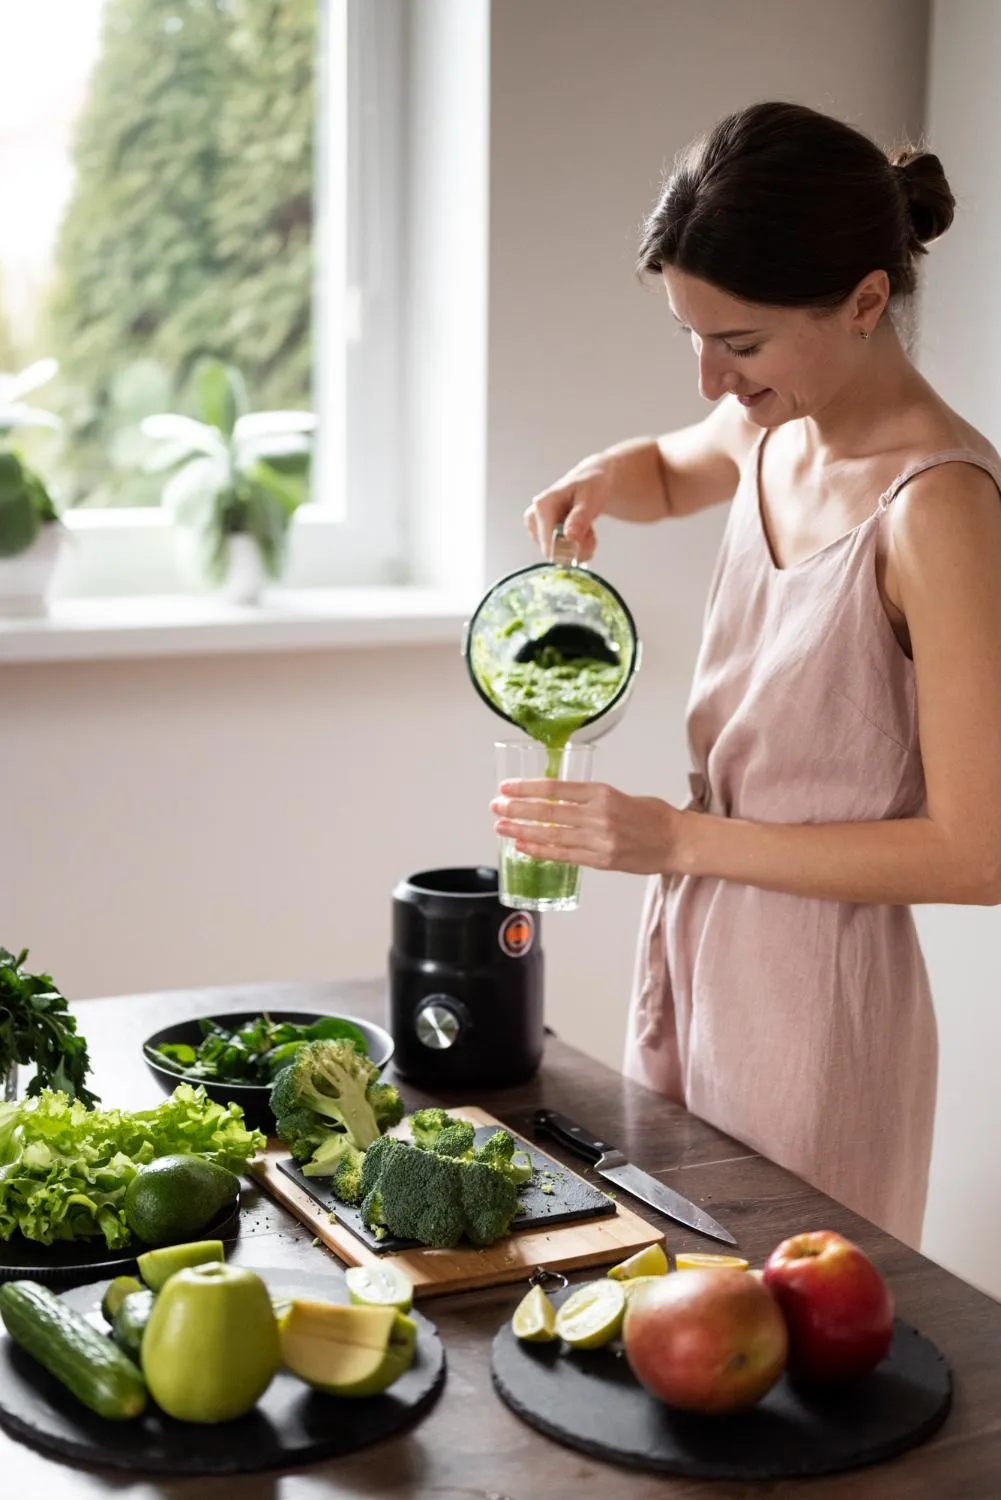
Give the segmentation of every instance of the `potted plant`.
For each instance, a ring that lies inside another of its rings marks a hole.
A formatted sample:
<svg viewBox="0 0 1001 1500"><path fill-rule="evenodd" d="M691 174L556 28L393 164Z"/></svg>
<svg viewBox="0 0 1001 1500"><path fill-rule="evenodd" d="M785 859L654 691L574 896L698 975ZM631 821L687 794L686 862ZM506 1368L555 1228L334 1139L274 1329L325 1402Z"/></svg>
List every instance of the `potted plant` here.
<svg viewBox="0 0 1001 1500"><path fill-rule="evenodd" d="M245 385L239 370L217 359L204 359L195 366L192 378L193 405L198 417L166 412L142 419L139 430L156 444L145 466L149 472L170 472L162 491L162 502L194 539L200 568L232 603L255 603L266 577L278 578L284 563L289 522L308 494L306 483L316 417L305 411L248 412Z"/></svg>
<svg viewBox="0 0 1001 1500"><path fill-rule="evenodd" d="M23 399L51 379L58 369L57 361L49 359L36 362L18 374L0 374L0 615L44 614L65 535L52 494L41 477L11 445L11 434L23 429L40 428L55 430L62 424L56 414L28 404Z"/></svg>

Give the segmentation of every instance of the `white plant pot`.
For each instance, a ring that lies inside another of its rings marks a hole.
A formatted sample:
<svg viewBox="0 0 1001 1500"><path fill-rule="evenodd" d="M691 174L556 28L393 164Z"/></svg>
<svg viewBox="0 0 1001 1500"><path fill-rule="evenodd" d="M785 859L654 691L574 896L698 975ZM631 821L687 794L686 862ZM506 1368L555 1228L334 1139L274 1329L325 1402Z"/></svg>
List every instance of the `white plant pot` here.
<svg viewBox="0 0 1001 1500"><path fill-rule="evenodd" d="M227 565L226 576L219 590L220 597L232 604L252 604L258 601L266 579L264 567L259 548L253 537L245 534L233 534L227 538Z"/></svg>
<svg viewBox="0 0 1001 1500"><path fill-rule="evenodd" d="M45 525L30 547L15 556L0 559L0 616L40 616L46 614L53 595L57 569L68 539L66 528L57 522Z"/></svg>

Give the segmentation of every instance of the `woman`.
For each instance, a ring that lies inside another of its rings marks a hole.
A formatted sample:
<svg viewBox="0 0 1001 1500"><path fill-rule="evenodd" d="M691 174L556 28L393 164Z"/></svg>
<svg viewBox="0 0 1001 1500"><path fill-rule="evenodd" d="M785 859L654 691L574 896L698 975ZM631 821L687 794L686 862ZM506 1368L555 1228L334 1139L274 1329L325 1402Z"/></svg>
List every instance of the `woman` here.
<svg viewBox="0 0 1001 1500"><path fill-rule="evenodd" d="M1001 895L1001 460L984 437L947 406L908 360L893 313L915 288L915 261L952 220L953 199L937 157L908 149L891 160L855 129L802 107L771 102L730 115L681 157L644 229L640 269L662 275L671 311L692 338L702 396L718 404L703 422L657 439L627 442L585 460L531 503L526 524L545 552L559 520L585 557L594 553L599 516L652 523L734 499L712 587L689 709L693 801L686 810L596 784L563 784L557 825L542 782L504 783L494 804L498 829L530 855L655 876L647 899L627 1043L626 1070L913 1245L919 1245L932 1141L938 1055L933 1008L910 906L922 902L997 904Z"/></svg>

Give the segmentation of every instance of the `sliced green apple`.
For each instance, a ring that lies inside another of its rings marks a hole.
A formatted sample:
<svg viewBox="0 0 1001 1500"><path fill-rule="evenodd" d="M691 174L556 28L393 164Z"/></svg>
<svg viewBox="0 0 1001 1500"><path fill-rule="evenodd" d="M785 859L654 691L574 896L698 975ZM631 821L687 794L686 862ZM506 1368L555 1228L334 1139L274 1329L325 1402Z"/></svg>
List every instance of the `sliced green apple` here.
<svg viewBox="0 0 1001 1500"><path fill-rule="evenodd" d="M392 1307L352 1306L295 1299L279 1325L283 1362L289 1370L314 1388L338 1396L360 1397L381 1394L412 1366L416 1345L416 1322Z"/></svg>

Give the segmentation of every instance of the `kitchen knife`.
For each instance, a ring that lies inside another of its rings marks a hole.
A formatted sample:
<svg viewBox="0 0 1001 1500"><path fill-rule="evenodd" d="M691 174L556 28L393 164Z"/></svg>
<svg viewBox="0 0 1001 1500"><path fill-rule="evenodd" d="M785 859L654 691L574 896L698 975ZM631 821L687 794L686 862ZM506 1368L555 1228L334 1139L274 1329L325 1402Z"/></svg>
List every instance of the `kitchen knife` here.
<svg viewBox="0 0 1001 1500"><path fill-rule="evenodd" d="M733 1236L707 1213L648 1173L628 1162L623 1154L608 1143L591 1135L587 1130L567 1117L549 1109L538 1109L533 1116L534 1133L550 1136L592 1164L598 1174L671 1219L703 1235L733 1245L737 1243Z"/></svg>

